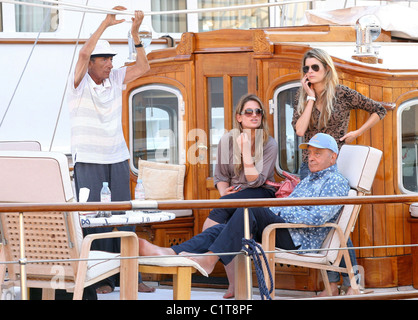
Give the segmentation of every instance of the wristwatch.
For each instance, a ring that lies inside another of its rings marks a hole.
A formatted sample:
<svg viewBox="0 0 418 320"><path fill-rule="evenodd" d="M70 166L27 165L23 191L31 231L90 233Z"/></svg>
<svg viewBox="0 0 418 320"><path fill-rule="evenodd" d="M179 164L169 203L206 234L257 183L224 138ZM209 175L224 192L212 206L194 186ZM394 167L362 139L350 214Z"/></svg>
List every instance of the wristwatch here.
<svg viewBox="0 0 418 320"><path fill-rule="evenodd" d="M308 100L306 101L313 100L311 101L316 101L316 98L312 96L310 96L308 95L306 99Z"/></svg>
<svg viewBox="0 0 418 320"><path fill-rule="evenodd" d="M134 48L138 48L143 47L142 41L138 44L133 45L136 47Z"/></svg>

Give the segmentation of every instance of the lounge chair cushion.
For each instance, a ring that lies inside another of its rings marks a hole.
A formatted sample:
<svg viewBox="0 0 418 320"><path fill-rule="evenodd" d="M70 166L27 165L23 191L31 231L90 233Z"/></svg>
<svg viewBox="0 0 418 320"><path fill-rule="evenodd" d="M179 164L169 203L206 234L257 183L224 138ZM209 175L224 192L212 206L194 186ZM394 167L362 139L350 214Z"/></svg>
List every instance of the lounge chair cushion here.
<svg viewBox="0 0 418 320"><path fill-rule="evenodd" d="M196 262L192 260L185 257L177 256L172 256L168 257L140 257L139 260L139 264L142 265L152 265L164 267L183 266L189 266L193 267L198 270L201 274L207 277L208 277L208 275L206 271Z"/></svg>
<svg viewBox="0 0 418 320"><path fill-rule="evenodd" d="M382 155L382 151L369 146L355 145L343 145L337 159L337 164L339 172L348 179L351 188L366 192L370 192ZM351 155L355 154L355 160Z"/></svg>
<svg viewBox="0 0 418 320"><path fill-rule="evenodd" d="M90 251L89 255L89 259L104 259L102 260L89 260L88 263L86 278L86 281L93 279L111 270L118 268L120 265L120 260L114 258L120 257L120 253L112 253L101 251Z"/></svg>
<svg viewBox="0 0 418 320"><path fill-rule="evenodd" d="M186 168L185 165L180 165L152 162L139 159L138 164L138 178L142 180L144 187L146 200L154 200L158 201L169 200L184 200L184 186L185 172ZM175 213L176 217L182 217L191 216L194 212L190 209L183 209L181 210L171 210L169 211Z"/></svg>
<svg viewBox="0 0 418 320"><path fill-rule="evenodd" d="M184 198L183 192L185 172L185 165L177 165L153 162L139 159L138 164L138 178L142 180L144 187L146 200L183 200Z"/></svg>
<svg viewBox="0 0 418 320"><path fill-rule="evenodd" d="M275 249L279 252L275 253L275 258L278 259L288 259L294 261L312 262L313 263L325 264L328 263L327 257L326 254L322 253L309 253L301 254L282 251L284 250L277 248ZM279 260L280 263L282 263L282 260Z"/></svg>

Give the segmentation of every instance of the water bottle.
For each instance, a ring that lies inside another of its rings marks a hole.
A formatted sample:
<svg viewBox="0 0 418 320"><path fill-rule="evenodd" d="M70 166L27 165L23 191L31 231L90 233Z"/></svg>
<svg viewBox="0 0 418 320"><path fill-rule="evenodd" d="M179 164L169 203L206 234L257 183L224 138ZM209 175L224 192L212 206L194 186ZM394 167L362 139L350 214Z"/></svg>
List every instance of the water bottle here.
<svg viewBox="0 0 418 320"><path fill-rule="evenodd" d="M100 201L104 203L110 203L111 201L111 192L108 186L108 182L103 182L103 186L100 193ZM99 213L99 216L107 217L111 217L111 215L112 215L110 211L103 211Z"/></svg>
<svg viewBox="0 0 418 320"><path fill-rule="evenodd" d="M145 191L144 187L142 183L142 179L140 179L138 178L136 187L135 188L135 200L145 200Z"/></svg>

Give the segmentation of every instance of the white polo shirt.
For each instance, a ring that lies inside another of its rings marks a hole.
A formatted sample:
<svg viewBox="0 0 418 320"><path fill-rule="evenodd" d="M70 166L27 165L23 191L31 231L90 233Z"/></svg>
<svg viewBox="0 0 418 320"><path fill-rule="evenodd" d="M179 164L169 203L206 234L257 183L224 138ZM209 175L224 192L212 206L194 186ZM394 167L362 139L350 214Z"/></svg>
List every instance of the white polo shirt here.
<svg viewBox="0 0 418 320"><path fill-rule="evenodd" d="M103 164L108 164L121 162L127 160L130 156L123 134L121 118L122 118L122 99L123 83L126 72L126 67L112 70L108 78L101 85L97 85L87 72L77 88L74 88L74 73L70 76L67 93L71 124L71 147L74 163L79 162Z"/></svg>

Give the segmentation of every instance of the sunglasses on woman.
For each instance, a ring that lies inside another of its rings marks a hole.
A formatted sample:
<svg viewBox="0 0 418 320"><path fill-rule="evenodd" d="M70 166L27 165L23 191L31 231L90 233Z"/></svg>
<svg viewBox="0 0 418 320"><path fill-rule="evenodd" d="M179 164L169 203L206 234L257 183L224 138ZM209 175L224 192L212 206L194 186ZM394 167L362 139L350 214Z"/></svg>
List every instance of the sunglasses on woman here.
<svg viewBox="0 0 418 320"><path fill-rule="evenodd" d="M320 68L320 66L318 64L314 64L310 66L303 66L302 71L303 69L303 73L308 73L310 67L314 72L318 72Z"/></svg>
<svg viewBox="0 0 418 320"><path fill-rule="evenodd" d="M257 115L263 115L263 109L259 108L255 109L251 109L250 108L243 110L241 113L241 115L245 115L250 116L254 113Z"/></svg>

